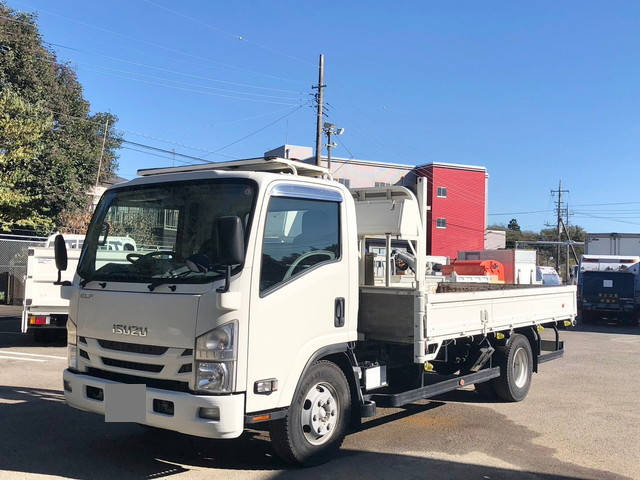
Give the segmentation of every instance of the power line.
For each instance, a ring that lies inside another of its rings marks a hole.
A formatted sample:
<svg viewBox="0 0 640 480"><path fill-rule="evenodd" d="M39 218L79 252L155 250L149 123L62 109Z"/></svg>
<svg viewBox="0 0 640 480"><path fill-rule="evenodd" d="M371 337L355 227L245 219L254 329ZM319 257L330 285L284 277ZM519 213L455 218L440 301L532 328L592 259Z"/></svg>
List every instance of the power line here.
<svg viewBox="0 0 640 480"><path fill-rule="evenodd" d="M258 103L262 103L280 105L295 106L296 103L272 101L273 100L260 99L223 94L212 92L203 91L196 89L152 81L140 78L131 77L84 67L85 69L106 75L114 77L162 87L204 95L247 101ZM171 82L171 80L163 80L167 81Z"/></svg>
<svg viewBox="0 0 640 480"><path fill-rule="evenodd" d="M138 38L116 31L65 16L61 14L39 8L38 11L39 12L58 17L86 27L91 28L123 38L155 47L171 53L175 55L179 55L218 65L223 68L240 71L244 71L250 73L279 80L288 81L292 81L302 83L301 81L290 79L256 71L235 65L223 63L209 58L175 49L158 43ZM27 22L23 22L16 19L9 19L12 21L33 26ZM27 5L26 3L16 0L16 3Z"/></svg>
<svg viewBox="0 0 640 480"><path fill-rule="evenodd" d="M513 212L509 212L489 213L488 215L492 216L511 215L517 215L532 214L545 213L549 213L554 211L556 210L539 210L535 211L529 211Z"/></svg>
<svg viewBox="0 0 640 480"><path fill-rule="evenodd" d="M285 97L278 95L273 95L229 89L185 82L180 80L175 80L164 77L138 72L107 67L99 65L93 65L75 60L74 63L78 63L82 65L88 65L97 68L119 73L133 75L137 75L159 80L197 88L220 91L237 95L243 95L268 98L294 101L298 101L300 97L293 97L291 96ZM57 61L36 56L40 60L57 64Z"/></svg>
<svg viewBox="0 0 640 480"><path fill-rule="evenodd" d="M215 31L220 32L248 44L250 44L269 52L291 59L295 60L308 65L313 65L312 63L294 56L276 50L272 48L249 40L243 35L236 34L219 27L212 25L201 20L187 15L159 4L150 0L141 0L151 5L166 11L174 15L176 15Z"/></svg>
<svg viewBox="0 0 640 480"><path fill-rule="evenodd" d="M216 78L172 69L135 61L101 53L61 44L42 40L43 43L52 47L61 48L92 56L97 56L118 62L140 67L174 74L192 78L254 89L298 94L303 93L299 90L285 89L280 88L268 87ZM14 22L26 25L30 25L28 22L24 22L4 16L0 16L2 18ZM4 32L5 35L18 35L13 32Z"/></svg>
<svg viewBox="0 0 640 480"><path fill-rule="evenodd" d="M143 83L151 85L157 86L209 96L213 96L253 102L258 103L263 103L280 105L295 106L297 103L291 103L281 102L258 98L244 97L237 96L237 94L244 95L257 95L263 97L269 97L271 96L259 94L239 92L235 95L231 95L212 92L203 91L196 89L179 86L182 85L194 85L169 79L162 78L162 81L177 83L178 85L173 85L147 80L143 78L139 78L117 74L106 71L101 71L100 68L110 70L116 70L106 67L90 68L84 67L87 70L114 77ZM57 65L58 61L35 57L41 61L45 61ZM197 87L209 89L222 90L215 87L201 86ZM149 76L149 75L133 72L126 72L134 75ZM289 101L296 101L292 97ZM157 79L162 77L153 77ZM277 98L285 98L283 97L274 97ZM289 100L289 98L284 99Z"/></svg>
<svg viewBox="0 0 640 480"><path fill-rule="evenodd" d="M293 114L299 110L304 106L301 105L282 116L262 127L224 146L210 153L211 154L217 153L250 137L260 132L277 123L287 117ZM208 154L204 156L208 156Z"/></svg>

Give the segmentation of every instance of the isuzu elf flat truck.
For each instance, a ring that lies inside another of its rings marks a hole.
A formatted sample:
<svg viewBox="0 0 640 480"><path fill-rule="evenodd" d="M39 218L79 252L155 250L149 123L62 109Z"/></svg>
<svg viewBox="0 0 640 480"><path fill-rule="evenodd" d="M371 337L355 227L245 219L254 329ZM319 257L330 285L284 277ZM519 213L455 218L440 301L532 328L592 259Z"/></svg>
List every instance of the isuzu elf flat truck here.
<svg viewBox="0 0 640 480"><path fill-rule="evenodd" d="M513 403L525 399L539 364L562 356L564 347L556 327L574 325L576 312L575 287L457 283L429 284L425 279L427 216L426 179L419 178L414 188L391 186L350 190L334 180L325 168L282 158L260 158L216 164L143 170L135 180L113 186L105 192L90 223L73 281L57 281L63 295L70 300L68 331L68 366L63 375L65 400L72 407L106 416L106 421L128 421L202 437L232 439L260 423L267 423L275 452L289 462L310 466L332 459L349 430L381 407L396 407L474 384L482 394ZM386 238L387 266L391 260L391 239L406 240L416 259L414 278L395 283L387 274L383 284L365 284L366 238ZM115 233L135 239L137 251L109 251L101 249ZM67 267L64 238L56 240L56 263L61 272Z"/></svg>

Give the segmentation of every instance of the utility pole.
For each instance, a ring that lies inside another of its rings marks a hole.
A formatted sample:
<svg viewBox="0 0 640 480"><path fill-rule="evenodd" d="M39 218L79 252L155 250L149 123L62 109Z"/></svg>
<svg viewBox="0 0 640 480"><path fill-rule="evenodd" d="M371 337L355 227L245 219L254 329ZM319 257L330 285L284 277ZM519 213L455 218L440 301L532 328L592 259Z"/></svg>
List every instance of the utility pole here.
<svg viewBox="0 0 640 480"><path fill-rule="evenodd" d="M318 85L312 87L313 89L317 89L318 93L316 94L317 114L316 137L316 149L315 153L316 165L321 166L322 138L323 110L323 90L326 86L324 83L324 54L319 55Z"/></svg>
<svg viewBox="0 0 640 480"><path fill-rule="evenodd" d="M104 151L108 129L109 119L107 118L105 122L105 125L103 138L100 157L99 158L99 163L95 186L98 187L101 170L101 166L103 158Z"/></svg>
<svg viewBox="0 0 640 480"><path fill-rule="evenodd" d="M560 242L562 241L562 236L563 216L564 210L562 200L562 194L570 192L567 190L563 190L561 180L559 180L558 190L551 190L551 195L557 195L556 207L557 207L556 227L557 229L557 241ZM556 248L556 252L555 265L556 271L560 271L560 265L561 245L557 244ZM568 269L567 267L566 277L568 280Z"/></svg>
<svg viewBox="0 0 640 480"><path fill-rule="evenodd" d="M570 247L568 242L566 247L565 268L565 284L569 284L570 279L569 262ZM569 235L569 231L568 233L567 227L569 220L569 212L568 201L566 204L566 222L563 222L562 226L566 234L567 238L567 242L570 240Z"/></svg>

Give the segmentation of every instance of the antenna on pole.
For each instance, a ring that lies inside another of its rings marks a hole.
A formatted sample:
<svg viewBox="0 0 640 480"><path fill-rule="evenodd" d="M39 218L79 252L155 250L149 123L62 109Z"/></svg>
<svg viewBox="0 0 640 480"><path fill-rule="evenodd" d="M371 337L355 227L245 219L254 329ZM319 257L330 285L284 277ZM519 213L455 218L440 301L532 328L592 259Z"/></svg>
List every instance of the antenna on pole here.
<svg viewBox="0 0 640 480"><path fill-rule="evenodd" d="M323 90L326 86L324 83L324 54L319 54L318 77L318 85L317 85L311 87L318 90L316 97L317 114L316 135L315 158L316 165L321 166L322 138L323 110Z"/></svg>

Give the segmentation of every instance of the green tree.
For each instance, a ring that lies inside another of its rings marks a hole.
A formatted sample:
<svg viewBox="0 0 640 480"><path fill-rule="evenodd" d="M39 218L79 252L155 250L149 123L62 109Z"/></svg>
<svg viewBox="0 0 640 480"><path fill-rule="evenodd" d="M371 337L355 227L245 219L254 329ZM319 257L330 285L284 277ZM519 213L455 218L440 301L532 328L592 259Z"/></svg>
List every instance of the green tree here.
<svg viewBox="0 0 640 480"><path fill-rule="evenodd" d="M100 176L101 181L110 178L117 168L117 153L121 140L113 128L118 119L110 113L90 113L90 105L83 97L83 91L74 71L66 64L59 63L54 52L46 48L39 33L35 15L14 11L0 1L0 91L3 104L0 111L2 118L0 145L0 227L3 231L28 229L44 233L60 225L61 218L68 217L69 213L87 208L87 191L96 181L105 125L108 121L107 137Z"/></svg>
<svg viewBox="0 0 640 480"><path fill-rule="evenodd" d="M0 230L10 230L17 227L39 231L50 229L54 223L47 216L47 211L38 208L43 196L38 192L30 192L24 187L37 180L32 174L30 166L34 158L42 155L43 137L52 124L52 117L37 106L25 102L14 92L5 88L0 94Z"/></svg>
<svg viewBox="0 0 640 480"><path fill-rule="evenodd" d="M521 229L517 221L518 220L514 218L510 220L507 226L507 229L514 231L521 231Z"/></svg>

